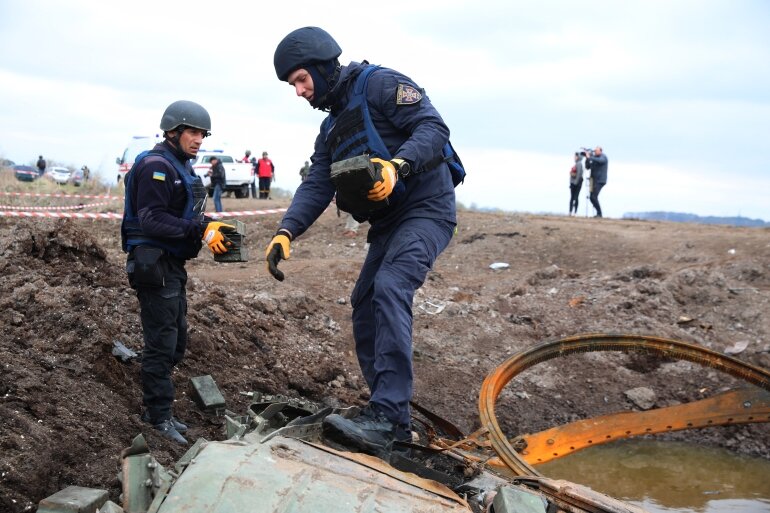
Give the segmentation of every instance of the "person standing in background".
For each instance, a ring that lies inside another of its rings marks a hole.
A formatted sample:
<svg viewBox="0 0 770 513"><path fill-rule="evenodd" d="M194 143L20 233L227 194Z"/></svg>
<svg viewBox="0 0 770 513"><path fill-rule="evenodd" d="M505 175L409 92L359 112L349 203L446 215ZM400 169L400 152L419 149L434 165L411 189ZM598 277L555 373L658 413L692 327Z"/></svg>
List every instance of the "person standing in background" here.
<svg viewBox="0 0 770 513"><path fill-rule="evenodd" d="M300 169L299 173L301 178L301 181L304 182L308 175L310 170L310 166L308 161L305 161L304 166Z"/></svg>
<svg viewBox="0 0 770 513"><path fill-rule="evenodd" d="M42 155L40 155L37 161L36 166L38 169L39 176L43 176L45 172L46 168L46 162Z"/></svg>
<svg viewBox="0 0 770 513"><path fill-rule="evenodd" d="M582 187L584 170L584 163L585 153L581 154L575 151L574 159L575 163L570 172L570 197L569 216L576 216L578 211L578 198Z"/></svg>
<svg viewBox="0 0 770 513"><path fill-rule="evenodd" d="M251 151L246 149L244 157L243 157L240 162L245 163L250 163L252 164L250 188L252 200L257 198L256 187L256 169L255 165L256 159L251 156Z"/></svg>
<svg viewBox="0 0 770 513"><path fill-rule="evenodd" d="M274 166L272 162L268 157L268 153L266 151L262 153L262 158L257 161L257 173L259 180L259 199L268 199L270 194L271 182L274 181Z"/></svg>
<svg viewBox="0 0 770 513"><path fill-rule="evenodd" d="M223 208L221 199L223 191L226 185L226 172L224 167L216 155L210 159L211 168L208 173L211 179L211 185L213 188L213 198L216 212L222 212Z"/></svg>
<svg viewBox="0 0 770 513"><path fill-rule="evenodd" d="M602 218L602 212L598 197L602 189L607 184L608 166L608 157L604 154L601 146L597 146L591 155L586 158L585 167L591 170L590 187L590 201L596 211L595 217Z"/></svg>
<svg viewBox="0 0 770 513"><path fill-rule="evenodd" d="M254 199L258 198L257 193L256 185L257 179L257 159L252 156L250 162L252 167L251 172L252 176L250 186L251 194L251 198Z"/></svg>

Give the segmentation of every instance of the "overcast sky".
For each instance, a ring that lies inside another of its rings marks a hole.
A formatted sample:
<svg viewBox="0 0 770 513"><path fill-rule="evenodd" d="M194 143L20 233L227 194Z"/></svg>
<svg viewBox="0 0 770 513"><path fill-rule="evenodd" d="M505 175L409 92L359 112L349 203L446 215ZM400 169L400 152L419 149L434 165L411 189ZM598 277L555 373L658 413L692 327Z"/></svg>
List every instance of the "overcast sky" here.
<svg viewBox="0 0 770 513"><path fill-rule="evenodd" d="M465 184L456 189L463 204L517 211L565 213L569 207L568 173L575 149L601 144L610 161L608 184L600 195L606 216L619 217L626 212L663 210L710 215L740 215L770 220L770 29L770 1L688 1L666 0L520 2L507 0L392 2L212 2L67 0L1 0L0 5L0 155L20 163L31 163L38 155L78 167L85 164L111 180L116 173L115 161L133 135L155 135L164 107L179 98L199 102L211 112L214 136L205 144L232 150L239 157L247 147L255 153L268 151L276 166L276 186L293 190L299 183L298 170L309 157L323 115L295 96L292 88L276 79L272 62L275 46L290 30L311 24L327 29L343 48L342 62L366 60L401 71L423 86L451 129L451 138L469 173ZM586 213L583 193L579 212Z"/></svg>

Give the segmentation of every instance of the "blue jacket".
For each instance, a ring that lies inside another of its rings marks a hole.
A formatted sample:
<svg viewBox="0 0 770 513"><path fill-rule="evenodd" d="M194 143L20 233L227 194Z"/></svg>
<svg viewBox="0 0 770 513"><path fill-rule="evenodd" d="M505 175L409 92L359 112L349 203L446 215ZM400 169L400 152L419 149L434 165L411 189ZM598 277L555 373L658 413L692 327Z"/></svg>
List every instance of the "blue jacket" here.
<svg viewBox="0 0 770 513"><path fill-rule="evenodd" d="M389 68L379 68L372 73L368 81L366 97L373 125L391 155L410 160L413 170L421 170L436 162L449 138L449 130L423 90L409 78ZM404 179L405 190L398 201L383 209L372 212L367 219L371 222L370 237L393 226L408 218L421 217L444 220L456 224L455 194L450 172L444 162L434 168L416 173ZM293 200L280 225L291 232L295 237L301 234L322 214L334 197L336 190L330 178L331 157L327 140L329 122L325 119L315 143L310 174L297 190ZM331 93L335 100L329 117L335 117L344 111L350 99L355 80L367 64L353 62L341 69L340 78ZM405 97L404 91L411 93Z"/></svg>
<svg viewBox="0 0 770 513"><path fill-rule="evenodd" d="M201 240L203 215L207 195L200 178L194 173L188 160L181 161L166 142L155 146L151 151L140 154L125 180L125 199L124 214L121 229L123 251L128 252L137 245L149 245L162 248L181 259L195 258L202 246Z"/></svg>

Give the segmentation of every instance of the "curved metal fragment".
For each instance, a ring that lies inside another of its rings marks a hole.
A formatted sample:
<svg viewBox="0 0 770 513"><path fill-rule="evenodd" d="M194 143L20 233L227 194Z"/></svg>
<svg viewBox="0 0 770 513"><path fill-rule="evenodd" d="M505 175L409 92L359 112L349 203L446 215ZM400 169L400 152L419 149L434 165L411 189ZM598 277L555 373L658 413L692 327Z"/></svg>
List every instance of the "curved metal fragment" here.
<svg viewBox="0 0 770 513"><path fill-rule="evenodd" d="M515 354L489 374L482 385L479 401L479 409L482 426L488 430L491 444L503 464L516 475L541 476L531 465L532 461L517 452L502 431L495 416L495 403L502 389L517 375L525 370L542 362L571 354L600 351L640 352L667 358L686 360L706 367L710 367L758 386L766 391L770 391L770 371L746 363L736 359L690 343L657 337L621 334L584 334L544 343ZM631 429L616 416L592 431L590 424L596 418L583 421L584 426L571 428L585 436L590 432L590 438L581 439L584 444L592 445L596 436L623 438L634 435L636 428ZM712 410L708 415L698 409L721 405L718 400L704 405L691 406L688 412L694 421L713 420L721 416L718 410ZM662 417L657 419L643 418L651 429L660 429ZM735 420L734 404L728 400L724 411L731 411ZM673 418L664 424L666 430L674 430ZM568 441L566 447L573 447L575 451L580 444L573 440L572 444ZM700 426L685 426L681 429Z"/></svg>

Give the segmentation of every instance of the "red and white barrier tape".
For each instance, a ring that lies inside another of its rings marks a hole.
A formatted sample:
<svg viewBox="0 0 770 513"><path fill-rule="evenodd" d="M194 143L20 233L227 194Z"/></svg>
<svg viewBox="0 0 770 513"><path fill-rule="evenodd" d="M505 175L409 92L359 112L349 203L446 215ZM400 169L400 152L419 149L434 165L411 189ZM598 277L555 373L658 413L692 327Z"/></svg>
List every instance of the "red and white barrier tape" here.
<svg viewBox="0 0 770 513"><path fill-rule="evenodd" d="M0 195L7 196L39 197L65 198L85 198L98 199L119 200L123 200L123 196L99 195L62 194L60 193L40 193L18 192L10 192L0 191Z"/></svg>
<svg viewBox="0 0 770 513"><path fill-rule="evenodd" d="M0 217L39 217L44 218L48 217L57 218L95 219L122 219L122 213L78 213L58 212L40 211L42 212L16 211L0 211Z"/></svg>
<svg viewBox="0 0 770 513"><path fill-rule="evenodd" d="M109 205L109 202L102 202L100 203L83 204L67 206L29 206L7 205L0 205L0 210L6 209L7 210L18 210L22 211L33 210L39 210L43 211L50 210L76 210L100 206Z"/></svg>
<svg viewBox="0 0 770 513"><path fill-rule="evenodd" d="M207 212L206 215L213 218L236 217L263 215L281 213L287 211L287 208L281 208L277 209L269 209L249 211L220 212L219 213L213 212Z"/></svg>
<svg viewBox="0 0 770 513"><path fill-rule="evenodd" d="M66 212L34 211L8 211L0 210L0 217L25 217L29 218L33 217L48 218L46 217L57 218L96 219L122 219L123 213L70 213ZM251 211L225 212L214 213L210 212L206 213L207 216L214 218L220 218L250 216L265 215L285 212L287 208L281 208L277 209L271 209Z"/></svg>

